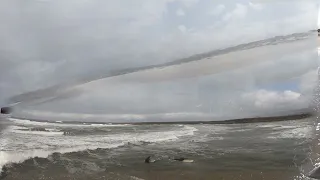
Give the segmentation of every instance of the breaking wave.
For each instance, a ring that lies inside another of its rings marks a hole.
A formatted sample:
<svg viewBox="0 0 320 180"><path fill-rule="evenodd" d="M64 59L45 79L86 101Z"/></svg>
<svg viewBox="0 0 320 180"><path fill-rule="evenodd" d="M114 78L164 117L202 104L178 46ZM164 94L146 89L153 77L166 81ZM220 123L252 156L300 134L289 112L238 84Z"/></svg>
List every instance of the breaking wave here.
<svg viewBox="0 0 320 180"><path fill-rule="evenodd" d="M48 125L52 126L69 127L102 127L100 126L109 127L117 127L128 126L132 126L134 125L128 124L103 124L91 123L87 122L87 123L76 124L66 123L62 121L48 122L43 122L27 120L22 120L13 118L9 118L10 121L15 123L16 124L24 125L39 126L48 126Z"/></svg>
<svg viewBox="0 0 320 180"><path fill-rule="evenodd" d="M126 132L116 131L112 132L113 126L101 124L97 125L88 125L92 128L93 134L89 135L64 136L65 127L76 127L70 124L53 123L26 121L21 121L13 119L14 125L9 126L2 132L6 138L0 140L1 149L0 154L0 167L2 168L5 164L12 163L20 163L27 159L35 157L47 158L50 154L57 153L65 153L82 151L87 150L94 150L99 148L106 149L110 149L131 144L142 145L146 143L159 143L167 141L175 141L184 136L192 136L197 129L193 127L189 126L174 127L174 128L168 130L148 131L137 131ZM97 128L107 128L111 129L111 133L99 134L94 134ZM31 131L29 127L30 125L40 127L47 127L41 129L38 131ZM76 128L75 131L81 130L81 128ZM54 128L49 128L50 124ZM89 126L87 125L79 125L82 126Z"/></svg>

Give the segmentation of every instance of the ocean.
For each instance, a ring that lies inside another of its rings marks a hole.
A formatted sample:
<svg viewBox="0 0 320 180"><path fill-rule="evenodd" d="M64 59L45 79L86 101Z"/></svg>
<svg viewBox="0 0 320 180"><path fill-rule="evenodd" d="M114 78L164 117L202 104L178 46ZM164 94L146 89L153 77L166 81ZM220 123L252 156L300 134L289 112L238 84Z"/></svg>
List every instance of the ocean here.
<svg viewBox="0 0 320 180"><path fill-rule="evenodd" d="M150 124L146 125L118 124L92 124L88 123L70 124L60 121L51 123L9 118L7 121L2 121L0 139L0 165L2 169L1 179L8 180L50 180L54 179L63 180L71 179L88 180L108 179L113 180L125 180L129 179L136 180L173 179L177 180L182 179L257 180L255 179L289 180L307 179L304 174L304 166L309 163L310 146L315 128L313 118L298 120L262 123L234 124L219 125L215 124ZM172 160L181 157L195 160L191 163ZM149 156L156 161L148 164L143 161Z"/></svg>

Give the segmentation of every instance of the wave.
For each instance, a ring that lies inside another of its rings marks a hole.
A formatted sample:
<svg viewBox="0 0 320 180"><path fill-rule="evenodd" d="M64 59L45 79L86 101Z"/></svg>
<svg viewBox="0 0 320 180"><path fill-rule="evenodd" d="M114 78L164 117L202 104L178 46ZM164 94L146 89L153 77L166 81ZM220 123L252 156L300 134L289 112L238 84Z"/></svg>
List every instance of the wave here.
<svg viewBox="0 0 320 180"><path fill-rule="evenodd" d="M15 123L16 124L26 125L37 126L50 126L69 127L118 127L129 126L133 126L135 125L127 124L101 124L91 123L87 122L87 123L78 124L64 123L63 121L47 122L43 122L28 120L24 120L13 118L8 118L10 121Z"/></svg>
<svg viewBox="0 0 320 180"><path fill-rule="evenodd" d="M280 139L278 138L285 139L307 139L312 138L312 127L310 126L308 127L302 127L291 129L287 129L283 128L283 130L271 133L269 134L271 135L266 138L273 139Z"/></svg>
<svg viewBox="0 0 320 180"><path fill-rule="evenodd" d="M116 144L108 146L102 147L85 147L71 148L61 149L54 151L36 150L21 152L10 152L0 151L0 172L2 172L2 169L4 165L14 163L21 163L26 160L28 159L37 157L42 158L48 158L51 154L56 153L66 153L77 152L87 150L92 150L96 149L101 148L109 149L114 148L125 145L123 143L121 144Z"/></svg>
<svg viewBox="0 0 320 180"><path fill-rule="evenodd" d="M54 125L56 123L41 122L34 121L28 120L22 120L14 118L8 118L8 120L15 123L15 124L30 125L43 125L41 126L50 124Z"/></svg>
<svg viewBox="0 0 320 180"><path fill-rule="evenodd" d="M57 136L57 135L61 136L65 133L64 132L60 132L44 131L38 131L22 130L13 130L12 132L16 133L27 134L37 135L50 136Z"/></svg>
<svg viewBox="0 0 320 180"><path fill-rule="evenodd" d="M119 127L128 126L132 126L129 124L89 124L90 126L99 127L103 126L106 127Z"/></svg>
<svg viewBox="0 0 320 180"><path fill-rule="evenodd" d="M7 129L7 131L10 131L11 133L26 134L40 135L49 136L63 135L64 132L56 129L50 128L43 128L39 129L30 128L19 126L9 126Z"/></svg>
<svg viewBox="0 0 320 180"><path fill-rule="evenodd" d="M177 129L155 132L146 132L142 131L138 132L133 132L109 134L101 134L81 136L61 136L60 132L55 132L55 129L46 129L46 132L30 132L24 127L14 126L10 126L3 132L7 138L5 138L7 143L2 143L0 154L0 168L9 163L20 163L25 160L30 158L37 157L47 158L51 154L56 152L61 153L75 152L87 150L94 150L100 148L105 149L109 149L132 144L139 145L143 145L151 143L160 143L168 141L175 141L184 136L192 136L197 129L195 127L189 126L177 127ZM41 148L36 151L35 148ZM51 136L48 140L48 135ZM34 135L37 133L37 136Z"/></svg>

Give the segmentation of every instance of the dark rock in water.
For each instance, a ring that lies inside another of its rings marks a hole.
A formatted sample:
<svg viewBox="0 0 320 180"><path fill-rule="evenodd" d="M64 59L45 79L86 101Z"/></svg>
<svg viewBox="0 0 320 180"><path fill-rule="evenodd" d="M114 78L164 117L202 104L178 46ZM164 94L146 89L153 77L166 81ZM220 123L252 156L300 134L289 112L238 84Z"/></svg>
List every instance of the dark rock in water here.
<svg viewBox="0 0 320 180"><path fill-rule="evenodd" d="M308 177L316 179L320 179L320 166L315 168L310 172Z"/></svg>
<svg viewBox="0 0 320 180"><path fill-rule="evenodd" d="M149 156L145 159L145 163L150 163L150 160L151 156Z"/></svg>
<svg viewBox="0 0 320 180"><path fill-rule="evenodd" d="M57 161L61 159L61 156L62 154L58 152L56 152L52 154L48 157L48 160L53 161Z"/></svg>
<svg viewBox="0 0 320 180"><path fill-rule="evenodd" d="M2 172L0 174L0 179L4 179L8 174L8 170L6 166L3 166L2 168Z"/></svg>
<svg viewBox="0 0 320 180"><path fill-rule="evenodd" d="M29 130L34 131L48 131L44 128L37 127L39 128L32 128Z"/></svg>
<svg viewBox="0 0 320 180"><path fill-rule="evenodd" d="M174 158L174 160L183 162L190 163L194 162L194 160L185 158L181 157L183 158Z"/></svg>
<svg viewBox="0 0 320 180"><path fill-rule="evenodd" d="M152 163L156 161L152 159L151 160L151 156L149 156L145 159L145 163Z"/></svg>
<svg viewBox="0 0 320 180"><path fill-rule="evenodd" d="M186 159L184 158L174 158L174 160L179 161L184 161Z"/></svg>
<svg viewBox="0 0 320 180"><path fill-rule="evenodd" d="M74 135L70 132L68 131L66 131L62 133L64 134L62 135Z"/></svg>
<svg viewBox="0 0 320 180"><path fill-rule="evenodd" d="M12 112L12 108L10 107L2 107L1 110L1 114L10 114Z"/></svg>

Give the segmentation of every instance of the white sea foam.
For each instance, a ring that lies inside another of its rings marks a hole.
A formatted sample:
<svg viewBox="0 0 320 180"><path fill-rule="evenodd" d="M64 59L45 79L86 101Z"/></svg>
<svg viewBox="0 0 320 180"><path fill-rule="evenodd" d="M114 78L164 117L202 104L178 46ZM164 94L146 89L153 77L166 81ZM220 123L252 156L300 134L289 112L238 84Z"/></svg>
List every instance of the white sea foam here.
<svg viewBox="0 0 320 180"><path fill-rule="evenodd" d="M257 127L264 128L274 128L278 125L274 124L262 124Z"/></svg>
<svg viewBox="0 0 320 180"><path fill-rule="evenodd" d="M63 132L58 132L42 131L32 131L28 130L30 131L26 130L13 130L12 132L16 133L25 134L39 135L48 136L54 136L61 135L59 136L63 135Z"/></svg>
<svg viewBox="0 0 320 180"><path fill-rule="evenodd" d="M50 136L63 135L63 132L59 131L57 131L56 129L48 128L43 129L46 131L33 131L30 129L25 127L17 126L11 126L6 130L11 130L9 131L13 133L26 134L41 135L46 136Z"/></svg>
<svg viewBox="0 0 320 180"><path fill-rule="evenodd" d="M10 121L15 123L16 124L31 126L49 126L66 127L116 127L129 126L133 126L129 124L94 124L90 123L74 124L63 123L62 121L48 122L43 122L27 120L22 120L13 118L9 118Z"/></svg>
<svg viewBox="0 0 320 180"><path fill-rule="evenodd" d="M131 176L129 177L133 180L144 180L144 179L133 176Z"/></svg>
<svg viewBox="0 0 320 180"><path fill-rule="evenodd" d="M202 132L206 134L217 134L215 135L221 134L225 134L229 132L234 130L234 127L233 127L226 125L198 125L194 127L198 128Z"/></svg>
<svg viewBox="0 0 320 180"><path fill-rule="evenodd" d="M48 122L40 122L28 120L21 120L13 118L8 118L8 119L16 124L29 125L37 125L42 126L40 125L44 126L42 125L47 125L49 124ZM56 124L54 123L50 123L50 124Z"/></svg>
<svg viewBox="0 0 320 180"><path fill-rule="evenodd" d="M88 124L91 126L102 127L100 126L107 127L116 127L129 126L129 124Z"/></svg>
<svg viewBox="0 0 320 180"><path fill-rule="evenodd" d="M107 148L115 148L129 143L140 144L141 142L158 143L166 141L174 141L179 139L179 137L193 135L197 129L191 126L178 127L173 130L165 130L158 132L138 132L128 133L124 132L120 133L99 135L97 134L93 135L75 136L62 136L63 132L59 132L54 128L46 128L47 131L28 131L26 127L21 126L17 125L10 126L2 132L7 138L2 139L0 142L0 167L9 162L20 162L29 158L37 156L40 157L46 157L54 152L66 153L67 152L74 152L88 149Z"/></svg>
<svg viewBox="0 0 320 180"><path fill-rule="evenodd" d="M320 123L317 123L316 130L317 131L319 131L320 129Z"/></svg>
<svg viewBox="0 0 320 180"><path fill-rule="evenodd" d="M298 127L290 129L288 129L290 128L279 131L275 131L277 132L270 133L271 136L266 137L272 139L277 139L281 138L285 139L290 138L295 139L300 138L298 139L304 138L308 138L312 137L312 133L311 128L313 127L301 127L297 128Z"/></svg>
<svg viewBox="0 0 320 180"><path fill-rule="evenodd" d="M0 173L1 171L3 166L9 163L20 163L27 159L35 157L46 158L55 152L63 153L76 152L88 149L96 149L100 147L87 147L83 146L85 147L70 148L66 148L53 151L43 150L33 150L20 152L6 151L0 151ZM115 148L120 146L124 144L122 143L120 144L115 144L107 146L103 146L99 148Z"/></svg>

